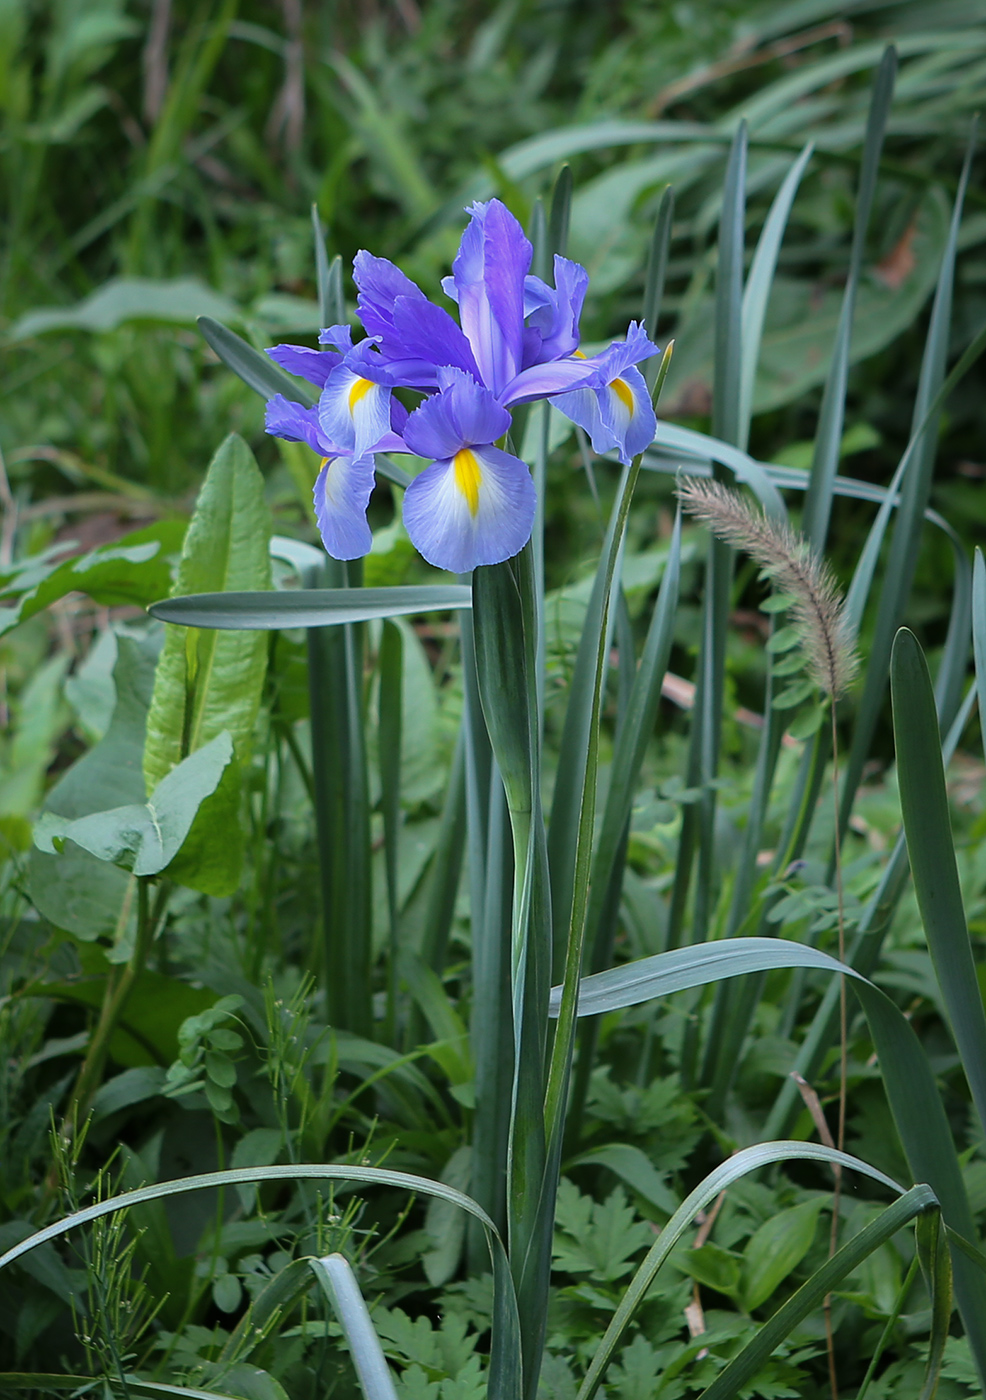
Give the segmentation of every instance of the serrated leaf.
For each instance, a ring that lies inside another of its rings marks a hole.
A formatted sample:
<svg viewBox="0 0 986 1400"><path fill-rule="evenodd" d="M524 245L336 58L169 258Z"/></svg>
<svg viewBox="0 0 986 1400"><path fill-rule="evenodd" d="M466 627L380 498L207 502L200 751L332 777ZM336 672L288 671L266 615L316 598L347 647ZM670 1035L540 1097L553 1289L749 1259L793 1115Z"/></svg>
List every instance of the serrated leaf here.
<svg viewBox="0 0 986 1400"><path fill-rule="evenodd" d="M266 670L267 644L262 635L168 628L156 673L144 751L144 775L151 789L185 756L211 741L222 729L230 733L235 761L189 835L188 844L170 873L175 880L212 895L229 894L238 885L244 839L238 815L241 765L247 758ZM269 521L262 476L245 441L231 434L218 450L209 467L184 544L175 592L263 589L270 588Z"/></svg>

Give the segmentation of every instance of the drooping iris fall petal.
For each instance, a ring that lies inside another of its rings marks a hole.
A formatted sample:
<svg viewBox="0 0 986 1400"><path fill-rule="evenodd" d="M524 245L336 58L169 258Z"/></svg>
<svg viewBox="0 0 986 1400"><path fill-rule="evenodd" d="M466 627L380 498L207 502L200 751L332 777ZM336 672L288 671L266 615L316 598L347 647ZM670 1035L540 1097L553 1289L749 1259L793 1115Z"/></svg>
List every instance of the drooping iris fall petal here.
<svg viewBox="0 0 986 1400"><path fill-rule="evenodd" d="M323 458L313 491L316 521L325 547L331 557L341 560L355 559L368 553L372 543L372 536L366 517L367 508L374 484L374 466L372 458L352 458L349 454Z"/></svg>
<svg viewBox="0 0 986 1400"><path fill-rule="evenodd" d="M405 493L403 516L408 535L423 557L437 567L460 573L510 558L526 544L533 527L537 495L526 464L492 444L509 427L510 415L486 388L459 369L439 370L440 391L408 416L403 435L409 450L434 461L410 483Z"/></svg>

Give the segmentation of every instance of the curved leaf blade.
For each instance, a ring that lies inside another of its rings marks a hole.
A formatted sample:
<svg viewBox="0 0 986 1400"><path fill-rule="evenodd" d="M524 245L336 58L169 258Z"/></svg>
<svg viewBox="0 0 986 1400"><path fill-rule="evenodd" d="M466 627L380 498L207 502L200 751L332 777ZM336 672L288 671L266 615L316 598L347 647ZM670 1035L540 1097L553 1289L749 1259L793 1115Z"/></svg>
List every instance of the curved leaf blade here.
<svg viewBox="0 0 986 1400"><path fill-rule="evenodd" d="M147 611L162 621L218 630L267 630L320 627L367 621L372 619L469 608L472 604L471 588L463 585L424 585L418 586L367 588L300 589L267 593L253 592L230 592L193 594L154 603Z"/></svg>

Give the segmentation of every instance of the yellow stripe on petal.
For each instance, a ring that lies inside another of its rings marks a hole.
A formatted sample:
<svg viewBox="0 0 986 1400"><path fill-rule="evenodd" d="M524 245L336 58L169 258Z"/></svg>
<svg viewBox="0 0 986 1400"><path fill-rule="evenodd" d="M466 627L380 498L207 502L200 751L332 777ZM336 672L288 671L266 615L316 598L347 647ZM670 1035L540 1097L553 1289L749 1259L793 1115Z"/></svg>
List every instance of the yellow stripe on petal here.
<svg viewBox="0 0 986 1400"><path fill-rule="evenodd" d="M634 399L630 387L623 378L617 378L610 382L608 387L613 390L627 409L630 416L633 416L635 409Z"/></svg>
<svg viewBox="0 0 986 1400"><path fill-rule="evenodd" d="M373 386L373 381L362 377L355 380L350 389L348 397L348 407L351 415L354 411L356 406L360 401L369 391Z"/></svg>
<svg viewBox="0 0 986 1400"><path fill-rule="evenodd" d="M456 485L465 498L471 515L475 517L478 511L479 499L479 490L482 479L482 471L478 460L471 450L465 448L458 451L453 459L454 477Z"/></svg>

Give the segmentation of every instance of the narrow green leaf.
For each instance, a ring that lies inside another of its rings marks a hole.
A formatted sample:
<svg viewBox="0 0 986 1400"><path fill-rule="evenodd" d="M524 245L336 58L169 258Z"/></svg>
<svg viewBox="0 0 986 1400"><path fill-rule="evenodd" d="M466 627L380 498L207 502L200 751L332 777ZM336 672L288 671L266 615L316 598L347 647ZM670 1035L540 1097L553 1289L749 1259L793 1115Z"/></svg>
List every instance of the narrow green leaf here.
<svg viewBox="0 0 986 1400"><path fill-rule="evenodd" d="M573 185L571 165L564 163L559 171L552 193L547 232L547 245L550 253L565 256L568 243Z"/></svg>
<svg viewBox="0 0 986 1400"><path fill-rule="evenodd" d="M986 1128L986 1019L963 905L951 833L950 817L933 690L924 656L914 634L902 628L895 639L891 667L894 727L901 808L915 892L940 988L980 1121Z"/></svg>
<svg viewBox="0 0 986 1400"><path fill-rule="evenodd" d="M327 256L325 241L325 232L318 214L317 205L313 203L311 212L312 218L318 301L321 327L325 329L346 322L342 274L342 258L337 254L330 263Z"/></svg>
<svg viewBox="0 0 986 1400"><path fill-rule="evenodd" d="M279 394L306 407L313 407L316 401L309 388L283 370L270 358L253 348L248 342L211 317L201 316L197 322L200 333L220 359L252 389L266 400Z"/></svg>
<svg viewBox="0 0 986 1400"><path fill-rule="evenodd" d="M981 741L986 748L986 566L981 549L977 546L975 551L973 585L972 612L972 623L976 678L981 734Z"/></svg>
<svg viewBox="0 0 986 1400"><path fill-rule="evenodd" d="M874 84L865 138L850 261L832 360L823 395L816 435L810 482L805 501L802 525L803 532L817 554L824 553L845 414L845 403L850 357L849 353L856 297L862 268L866 237L872 210L884 134L896 77L897 59L895 48L888 47L883 55Z"/></svg>
<svg viewBox="0 0 986 1400"><path fill-rule="evenodd" d="M372 957L370 835L370 812L363 699L363 628L351 623L341 627L314 627L307 630L313 779L322 900L325 981L329 1024L369 1037L372 1029L371 974ZM326 559L323 572L314 570L306 582L319 580L341 585L359 583L361 563L347 565ZM349 587L347 593L360 593L359 587Z"/></svg>
<svg viewBox="0 0 986 1400"><path fill-rule="evenodd" d="M388 1039L393 1040L396 1027L397 968L399 947L399 906L398 883L401 813L400 779L401 775L403 691L403 635L393 622L384 620L379 652L378 757L381 796L380 803L384 827L384 844L389 930L387 1013Z"/></svg>
<svg viewBox="0 0 986 1400"><path fill-rule="evenodd" d="M945 1227L937 1210L918 1217L915 1230L918 1255L932 1301L931 1331L925 1380L919 1400L933 1400L942 1368L952 1312L952 1273Z"/></svg>
<svg viewBox="0 0 986 1400"><path fill-rule="evenodd" d="M856 711L852 744L842 781L840 828L845 828L884 701L887 676L895 633L902 620L914 579L924 515L930 495L939 431L939 415L933 408L942 398L951 328L956 253L964 200L969 178L975 138L974 130L967 150L930 318L912 419L913 460L901 481L901 494L865 670L863 688Z"/></svg>
<svg viewBox="0 0 986 1400"><path fill-rule="evenodd" d="M720 463L732 472L737 481L750 487L767 514L776 519L783 520L787 517L786 507L772 477L777 471L769 465L757 462L745 451L729 443L674 423L660 421L656 447L677 454L682 453L703 462ZM676 472L688 466L676 455L671 469ZM648 467L654 464L653 453L647 453L643 465ZM807 478L805 473L800 479L800 489L805 489ZM658 462L657 469L663 469Z"/></svg>
<svg viewBox="0 0 986 1400"><path fill-rule="evenodd" d="M714 360L712 426L712 435L740 447L742 438L739 416L741 397L741 368L744 351L742 340L742 312L748 130L745 120L741 120L736 130L727 161L719 228L714 329Z"/></svg>
<svg viewBox="0 0 986 1400"><path fill-rule="evenodd" d="M738 391L737 446L745 450L748 443L756 372L768 300L775 273L778 255L798 187L814 149L813 144L809 142L788 172L771 206L755 251L743 293L741 317L741 339L742 351Z"/></svg>
<svg viewBox="0 0 986 1400"><path fill-rule="evenodd" d="M343 1255L336 1253L311 1261L311 1267L332 1305L346 1338L365 1400L397 1400L393 1379L354 1273Z"/></svg>
<svg viewBox="0 0 986 1400"><path fill-rule="evenodd" d="M656 338L658 329L672 235L675 200L673 188L669 185L662 195L649 248L641 320L652 340ZM653 393L660 362L655 356L645 366L645 378L649 388Z"/></svg>
<svg viewBox="0 0 986 1400"><path fill-rule="evenodd" d="M367 621L374 619L467 608L471 606L471 588L461 585L418 585L405 587L296 589L266 593L244 592L203 593L169 599L153 604L148 610L160 620L189 626L227 630L269 630L301 627L312 628Z"/></svg>

